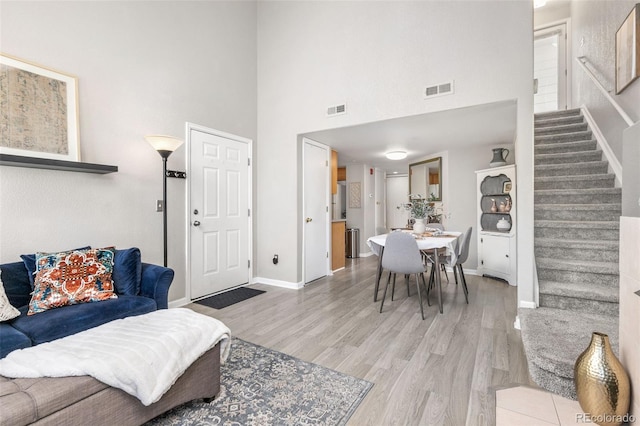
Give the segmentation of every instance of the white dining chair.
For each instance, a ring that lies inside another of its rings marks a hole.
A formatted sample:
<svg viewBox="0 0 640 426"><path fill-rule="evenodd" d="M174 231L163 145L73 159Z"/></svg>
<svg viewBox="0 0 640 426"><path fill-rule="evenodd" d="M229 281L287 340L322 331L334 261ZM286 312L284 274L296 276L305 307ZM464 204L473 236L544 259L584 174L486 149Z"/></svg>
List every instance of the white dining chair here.
<svg viewBox="0 0 640 426"><path fill-rule="evenodd" d="M445 230L444 226L440 223L428 223L426 226L427 228L436 229L440 231L444 231ZM441 263L441 268L442 272L444 272L447 282L448 284L449 282L448 274L446 268L445 263Z"/></svg>
<svg viewBox="0 0 640 426"><path fill-rule="evenodd" d="M460 279L465 297L466 302L468 305L468 288L466 282L462 265L466 261L468 257L470 241L473 227L469 227L465 233L461 238L461 243L458 244L457 255L456 262L451 265L454 271L456 286L458 283L458 276Z"/></svg>
<svg viewBox="0 0 640 426"><path fill-rule="evenodd" d="M400 232L392 232L386 237L385 247L381 260L382 268L388 270L389 272L381 303L380 313L382 313L384 303L392 275L393 275L393 280L392 301L395 287L396 274L411 275L415 274L416 278L416 283L422 318L424 320L424 311L420 286L421 279L426 292L426 284L424 276L426 269L422 259L422 256L415 239L411 234Z"/></svg>

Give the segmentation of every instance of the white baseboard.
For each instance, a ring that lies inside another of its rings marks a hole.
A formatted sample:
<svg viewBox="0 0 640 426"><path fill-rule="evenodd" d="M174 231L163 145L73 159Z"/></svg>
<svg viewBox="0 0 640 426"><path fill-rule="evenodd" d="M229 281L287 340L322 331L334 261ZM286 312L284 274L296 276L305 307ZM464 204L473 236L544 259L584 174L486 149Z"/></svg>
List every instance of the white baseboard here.
<svg viewBox="0 0 640 426"><path fill-rule="evenodd" d="M582 105L580 108L597 142L609 164L610 167L616 177L616 187L622 187L622 167L619 160L618 160L609 144L585 105Z"/></svg>
<svg viewBox="0 0 640 426"><path fill-rule="evenodd" d="M464 274L467 275L481 276L476 269L470 269L464 268ZM449 272L453 273L453 269L451 267L447 266L446 268L447 272Z"/></svg>
<svg viewBox="0 0 640 426"><path fill-rule="evenodd" d="M536 309L537 307L535 302L525 301L520 301L519 303L519 307L521 308L532 309Z"/></svg>
<svg viewBox="0 0 640 426"><path fill-rule="evenodd" d="M296 283L259 277L254 277L252 280L252 284L263 284L278 287L292 289L296 290L300 289L304 287L304 283L300 282Z"/></svg>
<svg viewBox="0 0 640 426"><path fill-rule="evenodd" d="M360 252L359 257L369 257L375 254L372 252L367 252L365 253L361 253Z"/></svg>
<svg viewBox="0 0 640 426"><path fill-rule="evenodd" d="M168 308L178 308L186 305L190 303L191 303L191 301L185 297L169 302L168 304Z"/></svg>

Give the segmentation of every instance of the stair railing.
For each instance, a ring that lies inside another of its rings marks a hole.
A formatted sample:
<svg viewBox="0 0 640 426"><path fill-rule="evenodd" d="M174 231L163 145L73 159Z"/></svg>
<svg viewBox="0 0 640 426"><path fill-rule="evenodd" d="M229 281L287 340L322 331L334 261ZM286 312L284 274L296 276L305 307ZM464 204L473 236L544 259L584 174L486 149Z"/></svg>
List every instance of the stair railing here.
<svg viewBox="0 0 640 426"><path fill-rule="evenodd" d="M619 104L615 100L599 81L593 73L587 66L587 59L585 56L575 57L576 60L584 71L590 78L598 89L602 92L605 97L612 105L624 120L629 127L635 124L634 122Z"/></svg>

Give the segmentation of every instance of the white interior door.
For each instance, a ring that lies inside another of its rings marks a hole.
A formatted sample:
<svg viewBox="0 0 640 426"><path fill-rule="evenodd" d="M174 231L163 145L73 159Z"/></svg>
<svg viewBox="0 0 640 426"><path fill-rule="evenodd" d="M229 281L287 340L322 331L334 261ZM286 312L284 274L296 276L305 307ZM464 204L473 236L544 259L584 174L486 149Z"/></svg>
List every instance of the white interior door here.
<svg viewBox="0 0 640 426"><path fill-rule="evenodd" d="M330 151L327 146L305 138L303 142L303 211L304 221L303 225L304 251L304 281L307 283L327 275L329 268L329 234L330 176L329 165Z"/></svg>
<svg viewBox="0 0 640 426"><path fill-rule="evenodd" d="M387 226L389 229L394 228L402 228L407 226L409 216L409 212L403 208L397 208L409 201L409 179L407 175L391 175L386 178L387 216Z"/></svg>
<svg viewBox="0 0 640 426"><path fill-rule="evenodd" d="M188 124L187 129L187 138L189 145L189 175L190 261L190 298L195 299L241 285L249 282L251 237L250 232L250 164L251 141L243 138Z"/></svg>
<svg viewBox="0 0 640 426"><path fill-rule="evenodd" d="M567 109L567 47L566 24L561 24L535 31L534 38L534 113L549 111L562 110Z"/></svg>

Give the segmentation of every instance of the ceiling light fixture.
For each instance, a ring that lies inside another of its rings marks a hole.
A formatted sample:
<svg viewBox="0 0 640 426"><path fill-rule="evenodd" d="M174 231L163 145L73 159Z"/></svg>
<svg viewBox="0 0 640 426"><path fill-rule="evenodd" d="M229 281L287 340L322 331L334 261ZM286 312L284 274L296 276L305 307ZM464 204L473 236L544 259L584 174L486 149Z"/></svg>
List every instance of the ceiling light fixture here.
<svg viewBox="0 0 640 426"><path fill-rule="evenodd" d="M539 8L545 6L547 0L533 0L534 8Z"/></svg>
<svg viewBox="0 0 640 426"><path fill-rule="evenodd" d="M389 152L385 154L386 158L392 160L401 160L406 158L408 154L404 151L392 151L394 152Z"/></svg>

